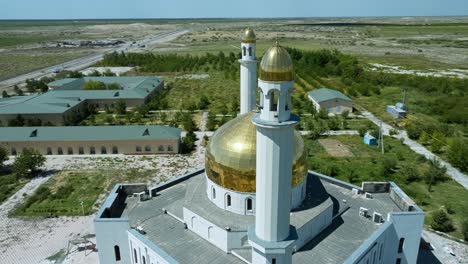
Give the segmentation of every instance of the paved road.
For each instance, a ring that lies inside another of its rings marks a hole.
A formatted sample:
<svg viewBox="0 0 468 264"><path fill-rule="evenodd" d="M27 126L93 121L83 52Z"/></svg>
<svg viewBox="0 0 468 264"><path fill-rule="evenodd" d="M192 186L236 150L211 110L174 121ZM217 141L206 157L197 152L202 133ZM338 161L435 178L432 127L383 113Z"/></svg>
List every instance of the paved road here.
<svg viewBox="0 0 468 264"><path fill-rule="evenodd" d="M82 69L90 66L101 60L105 54L111 53L115 51L119 52L124 51L131 51L141 49L129 43L122 46L104 50L99 53L76 59L63 63L25 74L5 80L0 82L0 91L11 87L15 85L21 84L27 80L25 79L30 79L53 75L54 69L60 68L60 69L73 71ZM183 29L170 32L166 32L158 34L146 39L139 41L139 44L147 45L151 44L168 42L176 38L181 35L185 34L190 31Z"/></svg>
<svg viewBox="0 0 468 264"><path fill-rule="evenodd" d="M456 181L467 189L468 189L468 176L457 169L447 162L439 158L439 157L428 150L423 146L417 142L409 138L405 130L397 130L398 134L393 136L393 137L404 140L404 144L411 148L415 152L424 156L429 159L436 159L439 163L447 168L447 174L449 175ZM383 122L368 111L361 111L362 115L366 118L371 121L375 124L380 126L381 121L382 123L382 128L384 135L389 135L389 131L395 128Z"/></svg>

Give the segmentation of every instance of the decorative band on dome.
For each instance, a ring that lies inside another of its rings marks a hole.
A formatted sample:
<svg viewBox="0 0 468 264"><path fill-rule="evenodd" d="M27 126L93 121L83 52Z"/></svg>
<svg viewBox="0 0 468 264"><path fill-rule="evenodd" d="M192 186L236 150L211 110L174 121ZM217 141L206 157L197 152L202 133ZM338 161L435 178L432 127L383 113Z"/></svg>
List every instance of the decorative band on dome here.
<svg viewBox="0 0 468 264"><path fill-rule="evenodd" d="M293 81L294 79L294 72L291 71L287 72L268 72L260 68L259 76L260 80L267 81Z"/></svg>

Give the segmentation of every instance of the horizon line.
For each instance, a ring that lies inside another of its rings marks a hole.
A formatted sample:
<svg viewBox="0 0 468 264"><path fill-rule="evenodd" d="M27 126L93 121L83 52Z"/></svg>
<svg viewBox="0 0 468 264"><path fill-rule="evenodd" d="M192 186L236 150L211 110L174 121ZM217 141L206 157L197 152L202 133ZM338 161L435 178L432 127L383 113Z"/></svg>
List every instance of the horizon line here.
<svg viewBox="0 0 468 264"><path fill-rule="evenodd" d="M461 18L468 17L465 13L464 15L431 15L427 16L421 15L399 15L377 16L321 16L299 17L236 17L179 17L157 18L112 18L113 17L105 18L40 18L20 18L4 19L0 18L0 21L72 21L76 20L80 21L87 20L205 20L217 20L215 19L224 20L246 20L253 19L268 20L277 19L281 20L294 19L306 19L347 18L440 18L444 17L451 18Z"/></svg>

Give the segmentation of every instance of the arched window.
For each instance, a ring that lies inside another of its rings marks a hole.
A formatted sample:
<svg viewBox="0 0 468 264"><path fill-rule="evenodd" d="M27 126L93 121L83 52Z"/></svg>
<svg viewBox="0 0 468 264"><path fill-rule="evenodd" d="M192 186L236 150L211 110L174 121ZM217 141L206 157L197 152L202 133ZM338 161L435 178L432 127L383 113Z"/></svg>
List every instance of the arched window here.
<svg viewBox="0 0 468 264"><path fill-rule="evenodd" d="M49 147L47 147L47 155L52 155L52 149Z"/></svg>
<svg viewBox="0 0 468 264"><path fill-rule="evenodd" d="M259 93L259 108L260 110L263 109L264 105L264 98L263 91L259 88L258 87Z"/></svg>
<svg viewBox="0 0 468 264"><path fill-rule="evenodd" d="M164 151L164 146L160 145L158 148L158 151Z"/></svg>
<svg viewBox="0 0 468 264"><path fill-rule="evenodd" d="M96 154L95 149L95 147L90 147L90 154Z"/></svg>
<svg viewBox="0 0 468 264"><path fill-rule="evenodd" d="M246 47L243 47L243 56L246 56Z"/></svg>
<svg viewBox="0 0 468 264"><path fill-rule="evenodd" d="M248 211L252 212L253 210L253 202L251 198L247 198L246 201L246 205L247 211Z"/></svg>
<svg viewBox="0 0 468 264"><path fill-rule="evenodd" d="M249 47L248 52L249 50L249 56L252 56L252 47Z"/></svg>
<svg viewBox="0 0 468 264"><path fill-rule="evenodd" d="M67 150L68 155L73 155L73 148L72 147L68 147Z"/></svg>
<svg viewBox="0 0 468 264"><path fill-rule="evenodd" d="M213 234L213 227L211 226L209 227L208 228L208 238L210 241L213 237L211 236L213 236L212 232Z"/></svg>
<svg viewBox="0 0 468 264"><path fill-rule="evenodd" d="M16 156L17 154L17 152L15 148L11 148L11 155Z"/></svg>
<svg viewBox="0 0 468 264"><path fill-rule="evenodd" d="M107 154L107 151L105 146L102 146L101 149L101 154Z"/></svg>
<svg viewBox="0 0 468 264"><path fill-rule="evenodd" d="M398 249L398 253L402 253L403 252L404 242L405 239L404 238L400 238L399 243Z"/></svg>
<svg viewBox="0 0 468 264"><path fill-rule="evenodd" d="M151 150L151 146L147 145L146 147L145 145L145 150L146 152L150 152Z"/></svg>
<svg viewBox="0 0 468 264"><path fill-rule="evenodd" d="M81 145L78 150L78 154L82 155L83 153L84 155L84 149Z"/></svg>
<svg viewBox="0 0 468 264"><path fill-rule="evenodd" d="M269 101L270 99L270 111L278 111L278 107L279 91L275 90L271 90L269 96L270 96Z"/></svg>
<svg viewBox="0 0 468 264"><path fill-rule="evenodd" d="M227 194L226 197L226 206L229 207L231 206L231 198L230 194Z"/></svg>
<svg viewBox="0 0 468 264"><path fill-rule="evenodd" d="M146 264L146 259L144 255L142 258L143 264Z"/></svg>
<svg viewBox="0 0 468 264"><path fill-rule="evenodd" d="M113 146L112 151L113 154L118 154L118 150L117 146Z"/></svg>
<svg viewBox="0 0 468 264"><path fill-rule="evenodd" d="M214 187L212 185L212 199L216 199L216 191Z"/></svg>
<svg viewBox="0 0 468 264"><path fill-rule="evenodd" d="M115 245L114 247L115 259L116 261L120 261L121 259L120 250L119 246Z"/></svg>
<svg viewBox="0 0 468 264"><path fill-rule="evenodd" d="M58 147L57 154L59 155L63 155L63 151L61 147Z"/></svg>
<svg viewBox="0 0 468 264"><path fill-rule="evenodd" d="M138 257L136 249L134 249L134 259L135 263L138 263Z"/></svg>

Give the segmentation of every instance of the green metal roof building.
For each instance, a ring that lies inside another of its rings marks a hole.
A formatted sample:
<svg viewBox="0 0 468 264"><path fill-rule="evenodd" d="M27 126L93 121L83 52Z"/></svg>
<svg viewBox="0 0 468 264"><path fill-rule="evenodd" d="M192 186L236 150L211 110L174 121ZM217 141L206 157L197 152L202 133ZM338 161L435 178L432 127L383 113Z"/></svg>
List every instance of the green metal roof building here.
<svg viewBox="0 0 468 264"><path fill-rule="evenodd" d="M352 99L345 95L339 91L333 89L325 88L316 89L308 92L308 96L314 105L317 111L324 109L330 113L340 114L346 111L353 112L353 104Z"/></svg>
<svg viewBox="0 0 468 264"><path fill-rule="evenodd" d="M136 107L144 104L160 90L164 88L164 84L162 80L156 77L85 77L83 78L68 78L52 82L48 84L51 90L43 94L26 96L18 96L6 98L0 98L0 121L5 125L12 119L16 119L19 114L25 119L41 120L43 123L50 122L54 124L64 124L71 115L76 114L80 111L80 107L86 107L87 104L93 104L99 111L108 108L112 109L118 100L124 100L127 107ZM84 90L84 84L89 81L101 82L107 85L112 84L118 84L121 88L118 90Z"/></svg>
<svg viewBox="0 0 468 264"><path fill-rule="evenodd" d="M0 127L0 144L5 146L11 155L16 155L21 152L24 148L35 148L45 155L102 154L169 154L178 153L182 129L167 126L147 125L149 126L141 125L139 126L69 126L35 127Z"/></svg>

